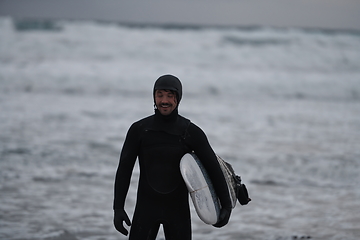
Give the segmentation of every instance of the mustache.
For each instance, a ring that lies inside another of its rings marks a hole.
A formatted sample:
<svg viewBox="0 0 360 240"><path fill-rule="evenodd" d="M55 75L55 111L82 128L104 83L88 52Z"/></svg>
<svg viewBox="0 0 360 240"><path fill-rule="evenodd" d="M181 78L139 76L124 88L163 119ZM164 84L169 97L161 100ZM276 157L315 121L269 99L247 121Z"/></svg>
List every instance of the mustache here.
<svg viewBox="0 0 360 240"><path fill-rule="evenodd" d="M159 104L159 106L168 107L173 105L169 103L161 103L163 104Z"/></svg>

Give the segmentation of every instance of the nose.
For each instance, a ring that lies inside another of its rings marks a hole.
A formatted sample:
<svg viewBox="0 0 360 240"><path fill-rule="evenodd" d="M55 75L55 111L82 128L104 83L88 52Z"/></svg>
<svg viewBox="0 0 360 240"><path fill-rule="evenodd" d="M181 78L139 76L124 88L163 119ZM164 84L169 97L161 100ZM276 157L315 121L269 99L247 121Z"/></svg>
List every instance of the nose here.
<svg viewBox="0 0 360 240"><path fill-rule="evenodd" d="M165 97L161 98L161 103L169 103L169 98L167 96L163 96Z"/></svg>

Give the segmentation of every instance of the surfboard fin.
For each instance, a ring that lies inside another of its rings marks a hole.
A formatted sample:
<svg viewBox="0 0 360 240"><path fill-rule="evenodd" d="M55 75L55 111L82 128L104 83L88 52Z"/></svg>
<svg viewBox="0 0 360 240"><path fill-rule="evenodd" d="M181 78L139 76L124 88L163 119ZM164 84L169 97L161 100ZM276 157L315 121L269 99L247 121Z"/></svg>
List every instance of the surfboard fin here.
<svg viewBox="0 0 360 240"><path fill-rule="evenodd" d="M236 182L236 192L237 198L240 204L243 205L247 205L251 200L251 198L249 198L249 195L246 187L244 183L243 185L241 182L241 177L239 176L235 176Z"/></svg>

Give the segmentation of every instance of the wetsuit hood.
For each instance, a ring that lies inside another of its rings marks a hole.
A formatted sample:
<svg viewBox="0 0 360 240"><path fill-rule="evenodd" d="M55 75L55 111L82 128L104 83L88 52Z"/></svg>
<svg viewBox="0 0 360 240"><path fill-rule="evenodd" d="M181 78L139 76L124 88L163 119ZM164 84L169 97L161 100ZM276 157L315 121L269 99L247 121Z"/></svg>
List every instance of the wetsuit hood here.
<svg viewBox="0 0 360 240"><path fill-rule="evenodd" d="M155 96L155 91L163 89L164 90L170 90L175 92L176 94L178 104L178 106L180 102L182 97L182 85L179 79L172 75L168 74L166 75L160 76L156 81L154 85L153 92L153 96Z"/></svg>
<svg viewBox="0 0 360 240"><path fill-rule="evenodd" d="M184 121L182 117L179 117L178 110L179 103L182 97L182 85L179 79L172 75L163 75L157 79L154 85L153 93L155 109L155 115L153 123L150 129L158 131L163 131L171 134L178 135L182 135L187 127L190 121L186 119ZM177 105L175 109L168 115L162 115L156 107L155 98L155 90L170 90L175 92L177 100Z"/></svg>

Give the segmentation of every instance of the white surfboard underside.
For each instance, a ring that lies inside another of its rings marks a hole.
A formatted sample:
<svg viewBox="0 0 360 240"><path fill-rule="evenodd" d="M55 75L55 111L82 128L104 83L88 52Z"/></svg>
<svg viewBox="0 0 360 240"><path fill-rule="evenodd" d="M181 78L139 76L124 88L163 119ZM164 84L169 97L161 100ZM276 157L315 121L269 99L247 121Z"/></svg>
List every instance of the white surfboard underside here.
<svg viewBox="0 0 360 240"><path fill-rule="evenodd" d="M209 178L205 170L200 162L194 154L185 154L181 160L180 165L180 169L181 173L189 192L195 208L197 213L199 217L204 223L214 225L217 221L219 216L220 210L220 205L217 197L213 187Z"/></svg>

